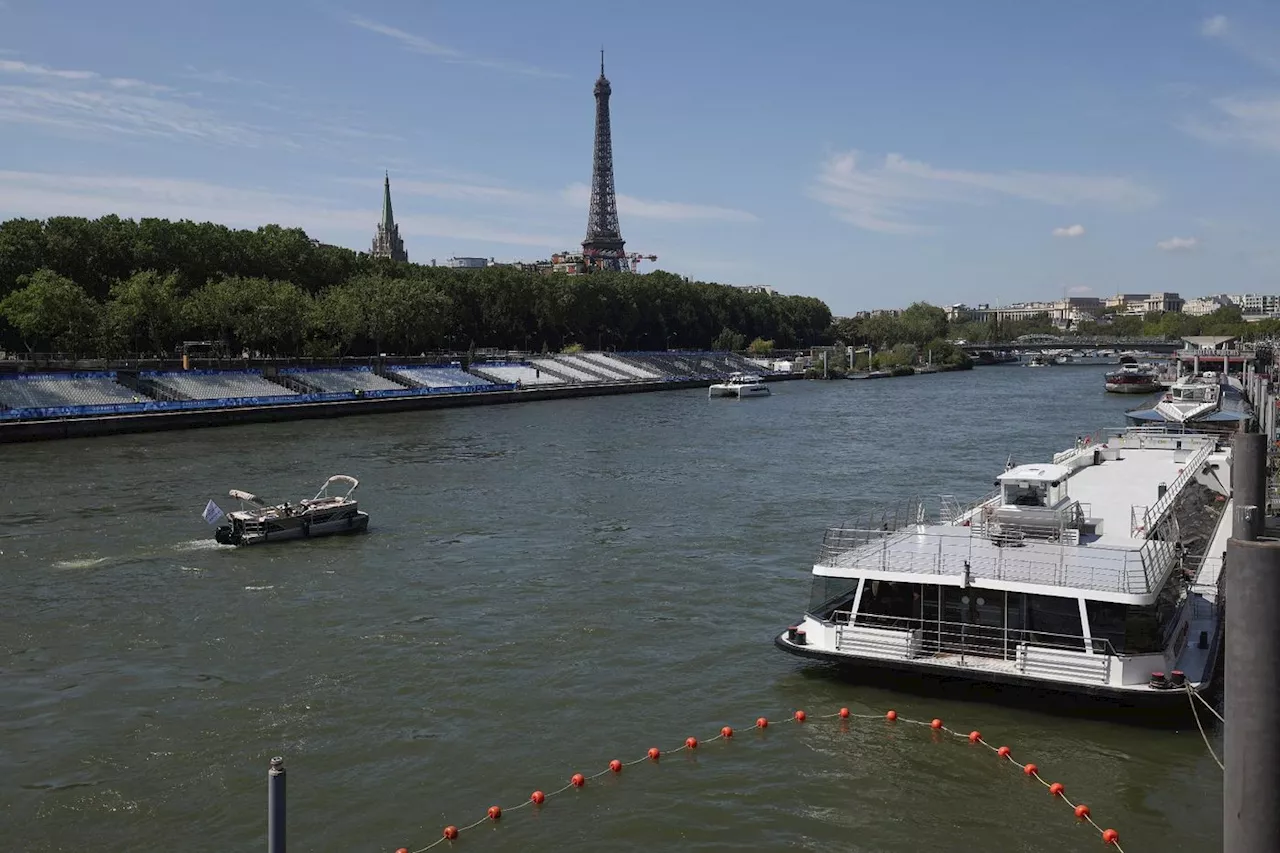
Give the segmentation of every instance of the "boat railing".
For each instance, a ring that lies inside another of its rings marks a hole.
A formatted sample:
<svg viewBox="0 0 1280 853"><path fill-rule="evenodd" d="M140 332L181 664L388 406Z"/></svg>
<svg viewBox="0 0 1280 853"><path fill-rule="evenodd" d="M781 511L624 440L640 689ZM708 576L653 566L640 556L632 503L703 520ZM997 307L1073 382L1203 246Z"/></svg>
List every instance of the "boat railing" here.
<svg viewBox="0 0 1280 853"><path fill-rule="evenodd" d="M1173 505L1182 489L1199 471L1209 456L1216 448L1216 442L1211 440L1203 443L1185 462L1178 476L1169 484L1164 494L1155 504L1148 508L1141 522L1141 530L1134 531L1135 536L1144 534L1162 521L1165 515Z"/></svg>
<svg viewBox="0 0 1280 853"><path fill-rule="evenodd" d="M1173 542L1148 541L1141 549L1096 545L1078 547L1073 536L1065 536L1056 541L1001 531L998 536L976 535L973 527L959 526L929 529L921 527L895 530L869 530L862 528L835 528L828 530L816 563L820 567L853 572L965 578L976 585L983 579L1110 592L1146 594L1159 587L1176 558Z"/></svg>
<svg viewBox="0 0 1280 853"><path fill-rule="evenodd" d="M845 617L832 620L837 624L837 648L843 651L882 657L923 660L969 667L989 666L1037 677L1107 684L1110 679L1112 658L1123 658L1108 640L1077 635L1008 628L1000 625L890 617L860 614L851 623L845 614L832 614Z"/></svg>

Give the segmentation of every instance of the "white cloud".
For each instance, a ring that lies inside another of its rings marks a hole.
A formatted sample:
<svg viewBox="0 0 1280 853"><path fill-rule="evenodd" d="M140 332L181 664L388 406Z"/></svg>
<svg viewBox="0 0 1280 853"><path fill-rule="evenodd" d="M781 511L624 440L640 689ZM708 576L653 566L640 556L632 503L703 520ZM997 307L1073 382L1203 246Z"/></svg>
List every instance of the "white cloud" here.
<svg viewBox="0 0 1280 853"><path fill-rule="evenodd" d="M155 217L215 222L234 227L251 228L270 223L304 228L311 236L372 234L379 213L376 204L360 209L345 207L325 198L282 194L272 191L222 186L201 181L129 176L96 176L0 171L0 218L16 215L39 217L58 215L94 217L113 213L128 218ZM414 213L410 205L397 204L397 220L404 236L425 236L552 249L570 243L566 235L508 228L485 218L462 218Z"/></svg>
<svg viewBox="0 0 1280 853"><path fill-rule="evenodd" d="M1074 295L1086 295L1093 292L1093 288L1089 286L1080 285L1069 288L1068 293Z"/></svg>
<svg viewBox="0 0 1280 853"><path fill-rule="evenodd" d="M909 160L899 154L887 154L882 163L868 168L859 165L860 152L850 151L832 156L824 163L814 184L809 189L810 197L831 207L837 217L862 229L883 233L914 233L925 229L912 221L914 215L946 203L978 203L996 195L1057 206L1092 205L1120 208L1141 208L1157 202L1157 194L1127 178L1039 172L986 172L940 169L923 162Z"/></svg>
<svg viewBox="0 0 1280 853"><path fill-rule="evenodd" d="M398 41L411 51L434 57L444 62L477 66L513 72L527 76L561 78L568 75L512 61L471 56L454 48L432 41L424 37L353 14L348 20L351 25Z"/></svg>
<svg viewBox="0 0 1280 853"><path fill-rule="evenodd" d="M1207 37L1216 37L1224 35L1228 30L1228 19L1223 15L1219 14L1205 19L1202 23L1200 30L1202 34Z"/></svg>
<svg viewBox="0 0 1280 853"><path fill-rule="evenodd" d="M759 218L747 211L731 208L666 201L647 200L625 195L617 195L617 202L620 217L632 216L640 218L670 221L701 221L754 222ZM586 184L574 183L561 192L564 201L585 211L589 205L590 189Z"/></svg>
<svg viewBox="0 0 1280 853"><path fill-rule="evenodd" d="M0 80L19 77L22 83L0 83L0 122L44 127L84 136L99 136L105 133L246 146L273 144L293 145L286 138L231 119L188 102L192 97L165 86L131 78L105 76L93 71L60 69L17 60L0 60Z"/></svg>
<svg viewBox="0 0 1280 853"><path fill-rule="evenodd" d="M1057 237L1074 238L1085 235L1085 228L1079 224L1074 224L1069 226L1055 228L1052 232L1053 236Z"/></svg>
<svg viewBox="0 0 1280 853"><path fill-rule="evenodd" d="M1188 251L1195 249L1199 245L1199 240L1194 237L1172 237L1165 240L1159 241L1156 245L1158 249L1169 252Z"/></svg>
<svg viewBox="0 0 1280 853"><path fill-rule="evenodd" d="M1213 121L1198 119L1183 124L1183 130L1206 141L1247 146L1270 152L1280 152L1280 95L1264 95L1260 96L1229 96L1215 99L1211 102L1218 114Z"/></svg>

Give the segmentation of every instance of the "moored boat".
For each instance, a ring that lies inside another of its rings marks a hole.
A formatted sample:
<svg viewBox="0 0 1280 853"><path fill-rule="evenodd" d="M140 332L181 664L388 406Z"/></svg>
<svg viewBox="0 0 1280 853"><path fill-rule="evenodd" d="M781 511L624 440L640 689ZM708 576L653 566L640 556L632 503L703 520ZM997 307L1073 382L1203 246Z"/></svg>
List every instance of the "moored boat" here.
<svg viewBox="0 0 1280 853"><path fill-rule="evenodd" d="M301 500L295 505L287 502L277 505L270 505L258 496L239 490L232 489L228 495L240 501L242 509L225 514L228 523L218 527L215 532L215 540L222 544L242 546L267 542L361 532L367 530L369 515L359 510L357 502L352 496L359 484L355 478L345 475L336 475L329 478L313 498ZM222 511L211 501L205 515L206 520L221 518Z"/></svg>
<svg viewBox="0 0 1280 853"><path fill-rule="evenodd" d="M1149 408L1127 412L1126 417L1133 423L1170 423L1194 429L1209 429L1227 431L1238 430L1241 424L1252 419L1253 411L1238 381L1213 371L1182 376L1155 405Z"/></svg>
<svg viewBox="0 0 1280 853"><path fill-rule="evenodd" d="M774 639L788 653L854 665L1117 699L1125 703L1186 702L1185 690L1203 690L1212 682L1222 640L1221 562L1188 554L1220 554L1231 527L1230 503L1212 499L1230 492L1229 454L1214 435L1133 428L1084 439L1046 464L1011 466L996 478L997 492L966 507L944 496L933 512L928 501L913 501L901 513L882 513L828 531L813 569L812 595L803 619Z"/></svg>
<svg viewBox="0 0 1280 853"><path fill-rule="evenodd" d="M1151 365L1128 362L1121 365L1119 370L1107 373L1105 377L1105 390L1114 393L1141 394L1153 393L1162 390L1164 385L1157 370Z"/></svg>

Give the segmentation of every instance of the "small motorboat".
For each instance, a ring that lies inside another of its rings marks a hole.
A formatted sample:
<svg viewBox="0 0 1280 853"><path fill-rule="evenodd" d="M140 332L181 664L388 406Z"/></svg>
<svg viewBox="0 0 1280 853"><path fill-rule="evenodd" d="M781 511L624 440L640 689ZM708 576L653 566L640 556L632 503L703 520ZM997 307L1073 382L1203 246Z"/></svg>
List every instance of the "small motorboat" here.
<svg viewBox="0 0 1280 853"><path fill-rule="evenodd" d="M735 397L739 398L761 396L769 396L771 392L767 385L758 376L741 373L732 373L726 382L714 384L709 387L709 398L718 397Z"/></svg>
<svg viewBox="0 0 1280 853"><path fill-rule="evenodd" d="M336 475L329 478L313 498L301 500L296 504L284 503L272 506L254 494L232 489L228 495L240 501L242 509L225 514L228 523L216 527L215 538L218 543L238 546L293 539L362 532L367 529L369 518L367 513L359 510L357 502L352 496L359 484L355 478L345 475ZM212 501L205 511L205 519L213 523L224 514Z"/></svg>

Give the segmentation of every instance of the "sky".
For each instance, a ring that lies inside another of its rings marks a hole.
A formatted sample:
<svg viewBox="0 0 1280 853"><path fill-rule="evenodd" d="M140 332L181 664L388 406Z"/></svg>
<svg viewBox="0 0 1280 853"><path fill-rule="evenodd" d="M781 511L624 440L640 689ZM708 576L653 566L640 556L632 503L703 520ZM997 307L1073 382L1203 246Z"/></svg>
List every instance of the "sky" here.
<svg viewBox="0 0 1280 853"><path fill-rule="evenodd" d="M925 300L942 305L1167 290L1192 295L1280 291L1280 3L1081 0L1073 3L817 0L657 0L628 4L558 0L221 0L215 4L149 0L0 0L0 219L59 215L187 218L249 228L268 223L300 227L322 241L367 251L379 216L383 173L390 172L394 206L410 260L428 263L457 255L531 261L578 247L585 235L599 50L605 48L621 228L629 250L659 257L643 264L695 278L821 297L838 316Z"/></svg>

